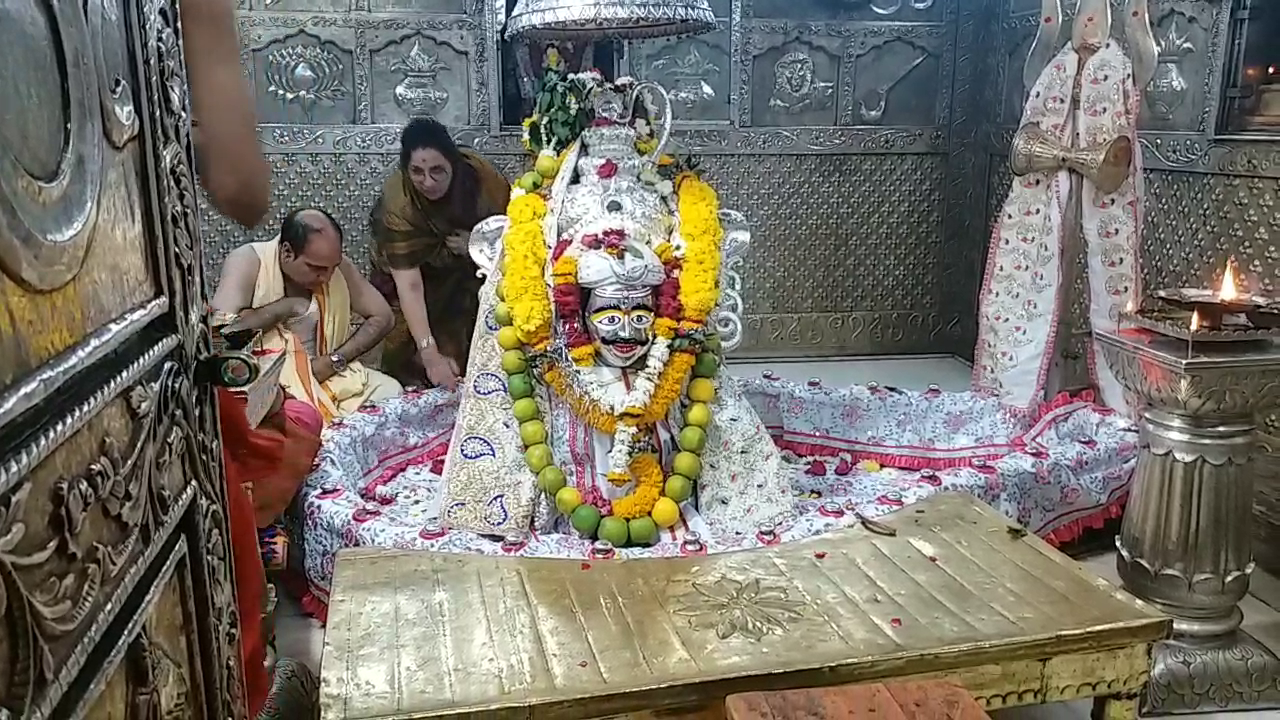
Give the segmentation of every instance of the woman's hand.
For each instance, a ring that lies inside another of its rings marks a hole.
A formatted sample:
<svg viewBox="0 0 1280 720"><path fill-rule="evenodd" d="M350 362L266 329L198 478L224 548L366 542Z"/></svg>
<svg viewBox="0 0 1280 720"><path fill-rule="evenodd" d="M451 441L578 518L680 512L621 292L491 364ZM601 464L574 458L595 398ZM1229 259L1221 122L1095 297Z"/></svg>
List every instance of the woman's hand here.
<svg viewBox="0 0 1280 720"><path fill-rule="evenodd" d="M420 350L420 357L428 378L433 385L446 388L452 392L456 387L459 374L456 362L452 359L441 354L436 346L433 345Z"/></svg>
<svg viewBox="0 0 1280 720"><path fill-rule="evenodd" d="M446 247L456 255L464 255L468 253L469 247L470 232L464 231L458 231L448 236L445 240Z"/></svg>

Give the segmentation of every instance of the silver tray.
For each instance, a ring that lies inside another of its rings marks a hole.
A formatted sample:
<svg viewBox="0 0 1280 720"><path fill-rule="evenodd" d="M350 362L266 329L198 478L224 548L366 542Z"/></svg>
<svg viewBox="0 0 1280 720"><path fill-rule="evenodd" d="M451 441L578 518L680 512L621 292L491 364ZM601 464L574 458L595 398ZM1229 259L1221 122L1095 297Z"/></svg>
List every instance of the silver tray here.
<svg viewBox="0 0 1280 720"><path fill-rule="evenodd" d="M1167 319L1151 317L1136 312L1130 313L1121 313L1121 323L1148 330L1162 335L1192 342L1242 342L1280 338L1280 328L1261 328L1239 325L1216 329L1199 329L1192 332L1185 319Z"/></svg>

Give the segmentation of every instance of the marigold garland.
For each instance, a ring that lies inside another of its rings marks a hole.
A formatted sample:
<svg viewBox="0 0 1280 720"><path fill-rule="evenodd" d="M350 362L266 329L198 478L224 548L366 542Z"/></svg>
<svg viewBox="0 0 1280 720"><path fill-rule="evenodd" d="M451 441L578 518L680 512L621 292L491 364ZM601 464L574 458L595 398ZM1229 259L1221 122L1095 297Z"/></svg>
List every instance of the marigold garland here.
<svg viewBox="0 0 1280 720"><path fill-rule="evenodd" d="M678 401L696 360L696 355L688 351L677 351L672 353L645 408L627 410L623 417L623 421L636 427L645 428L667 418L673 405ZM604 434L612 435L616 429L618 418L578 391L566 376L564 369L552 366L543 373L543 380L569 407L572 413L593 429Z"/></svg>
<svg viewBox="0 0 1280 720"><path fill-rule="evenodd" d="M718 282L721 262L720 251L724 233L718 217L719 208L717 195L710 185L691 173L685 173L677 178L677 204L680 217L680 234L687 246L681 267L679 298L684 314L684 321L703 325L719 301Z"/></svg>
<svg viewBox="0 0 1280 720"><path fill-rule="evenodd" d="M553 464L530 460L541 487L567 509L584 502L619 520L633 521L653 515L653 523L627 526L633 542L651 543L654 522L662 529L679 520L679 509L669 503L655 516L667 478L659 457L647 451L633 456L632 436L670 418L692 377L713 378L718 364L712 351L701 344L707 321L719 300L718 285L724 232L719 220L718 196L710 186L691 173L681 173L675 183L681 243L662 242L654 249L665 270L665 280L655 290L655 337L662 340L643 373L649 386L633 400L638 406L618 410L611 401L598 401L577 387L573 367L529 359L534 372L591 430L615 436L605 481L619 488L634 482L633 492L611 503L603 499L595 485L579 490L565 484L565 474ZM576 366L591 366L596 362L594 345L583 326L577 259L570 238L561 239L549 253L542 227L549 209L543 196L533 193L515 194L506 209L511 224L504 238L502 290L516 337L499 341L508 352L514 339L539 354L547 349L554 331L565 344L570 359ZM679 435L680 455L700 455L705 441L706 419L685 426ZM528 374L523 370L513 374L509 386L513 397L529 397ZM543 442L527 440L542 458L550 454L543 429ZM574 527L590 537L595 535L574 515ZM698 401L709 402L707 387L699 384ZM711 355L709 369L703 365L701 354ZM543 274L550 268L550 288ZM660 165L672 162L665 155ZM567 151L559 155L563 165ZM525 422L543 422L539 417Z"/></svg>
<svg viewBox="0 0 1280 720"><path fill-rule="evenodd" d="M635 488L632 493L612 501L612 515L628 520L645 516L651 512L660 497L664 482L663 469L656 456L650 453L642 453L633 458L629 467L632 476L636 482Z"/></svg>
<svg viewBox="0 0 1280 720"><path fill-rule="evenodd" d="M553 366L543 372L543 380L553 392L565 402L574 416L580 419L593 429L612 436L616 427L616 418L590 399L577 391L566 376L564 370Z"/></svg>
<svg viewBox="0 0 1280 720"><path fill-rule="evenodd" d="M512 199L506 210L512 223L504 237L504 263L502 285L505 301L510 309L513 325L522 343L541 349L549 342L552 317L551 304L542 274L546 258L546 248L541 225L547 209L542 197L532 194L525 194Z"/></svg>
<svg viewBox="0 0 1280 720"><path fill-rule="evenodd" d="M634 409L628 409L624 417L624 422L640 427L647 427L667 418L671 408L680 398L687 380L696 360L696 354L686 351L677 351L672 353L657 383L647 406L636 413Z"/></svg>

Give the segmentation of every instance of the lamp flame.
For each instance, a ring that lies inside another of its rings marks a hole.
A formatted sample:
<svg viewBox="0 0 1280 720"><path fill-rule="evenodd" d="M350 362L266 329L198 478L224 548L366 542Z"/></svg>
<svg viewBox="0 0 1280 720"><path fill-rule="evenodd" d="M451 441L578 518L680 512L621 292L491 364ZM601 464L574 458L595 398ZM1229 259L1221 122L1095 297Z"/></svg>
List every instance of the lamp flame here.
<svg viewBox="0 0 1280 720"><path fill-rule="evenodd" d="M1193 311L1190 322L1190 330L1192 333L1197 332L1201 324L1201 320L1199 315L1198 310Z"/></svg>
<svg viewBox="0 0 1280 720"><path fill-rule="evenodd" d="M1234 258L1230 258L1227 263L1218 295L1219 299L1224 302L1228 302L1236 300L1239 296L1235 267L1236 265Z"/></svg>

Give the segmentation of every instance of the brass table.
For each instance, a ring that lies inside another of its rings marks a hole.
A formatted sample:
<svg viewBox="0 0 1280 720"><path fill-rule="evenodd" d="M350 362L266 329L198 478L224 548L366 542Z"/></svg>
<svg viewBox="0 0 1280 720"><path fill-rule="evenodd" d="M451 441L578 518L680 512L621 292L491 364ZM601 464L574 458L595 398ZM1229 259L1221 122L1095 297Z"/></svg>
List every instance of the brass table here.
<svg viewBox="0 0 1280 720"><path fill-rule="evenodd" d="M682 713L716 718L727 694L911 677L944 677L966 686L987 709L1095 697L1103 717L1135 718L1137 695L1147 679L1151 643L1169 636L1170 620L1105 582L967 495L946 493L885 518L897 535L890 537L859 528L766 549L691 558L621 561L504 558L366 549L343 551L337 558L321 672L323 720L443 718L552 718L570 720Z"/></svg>

